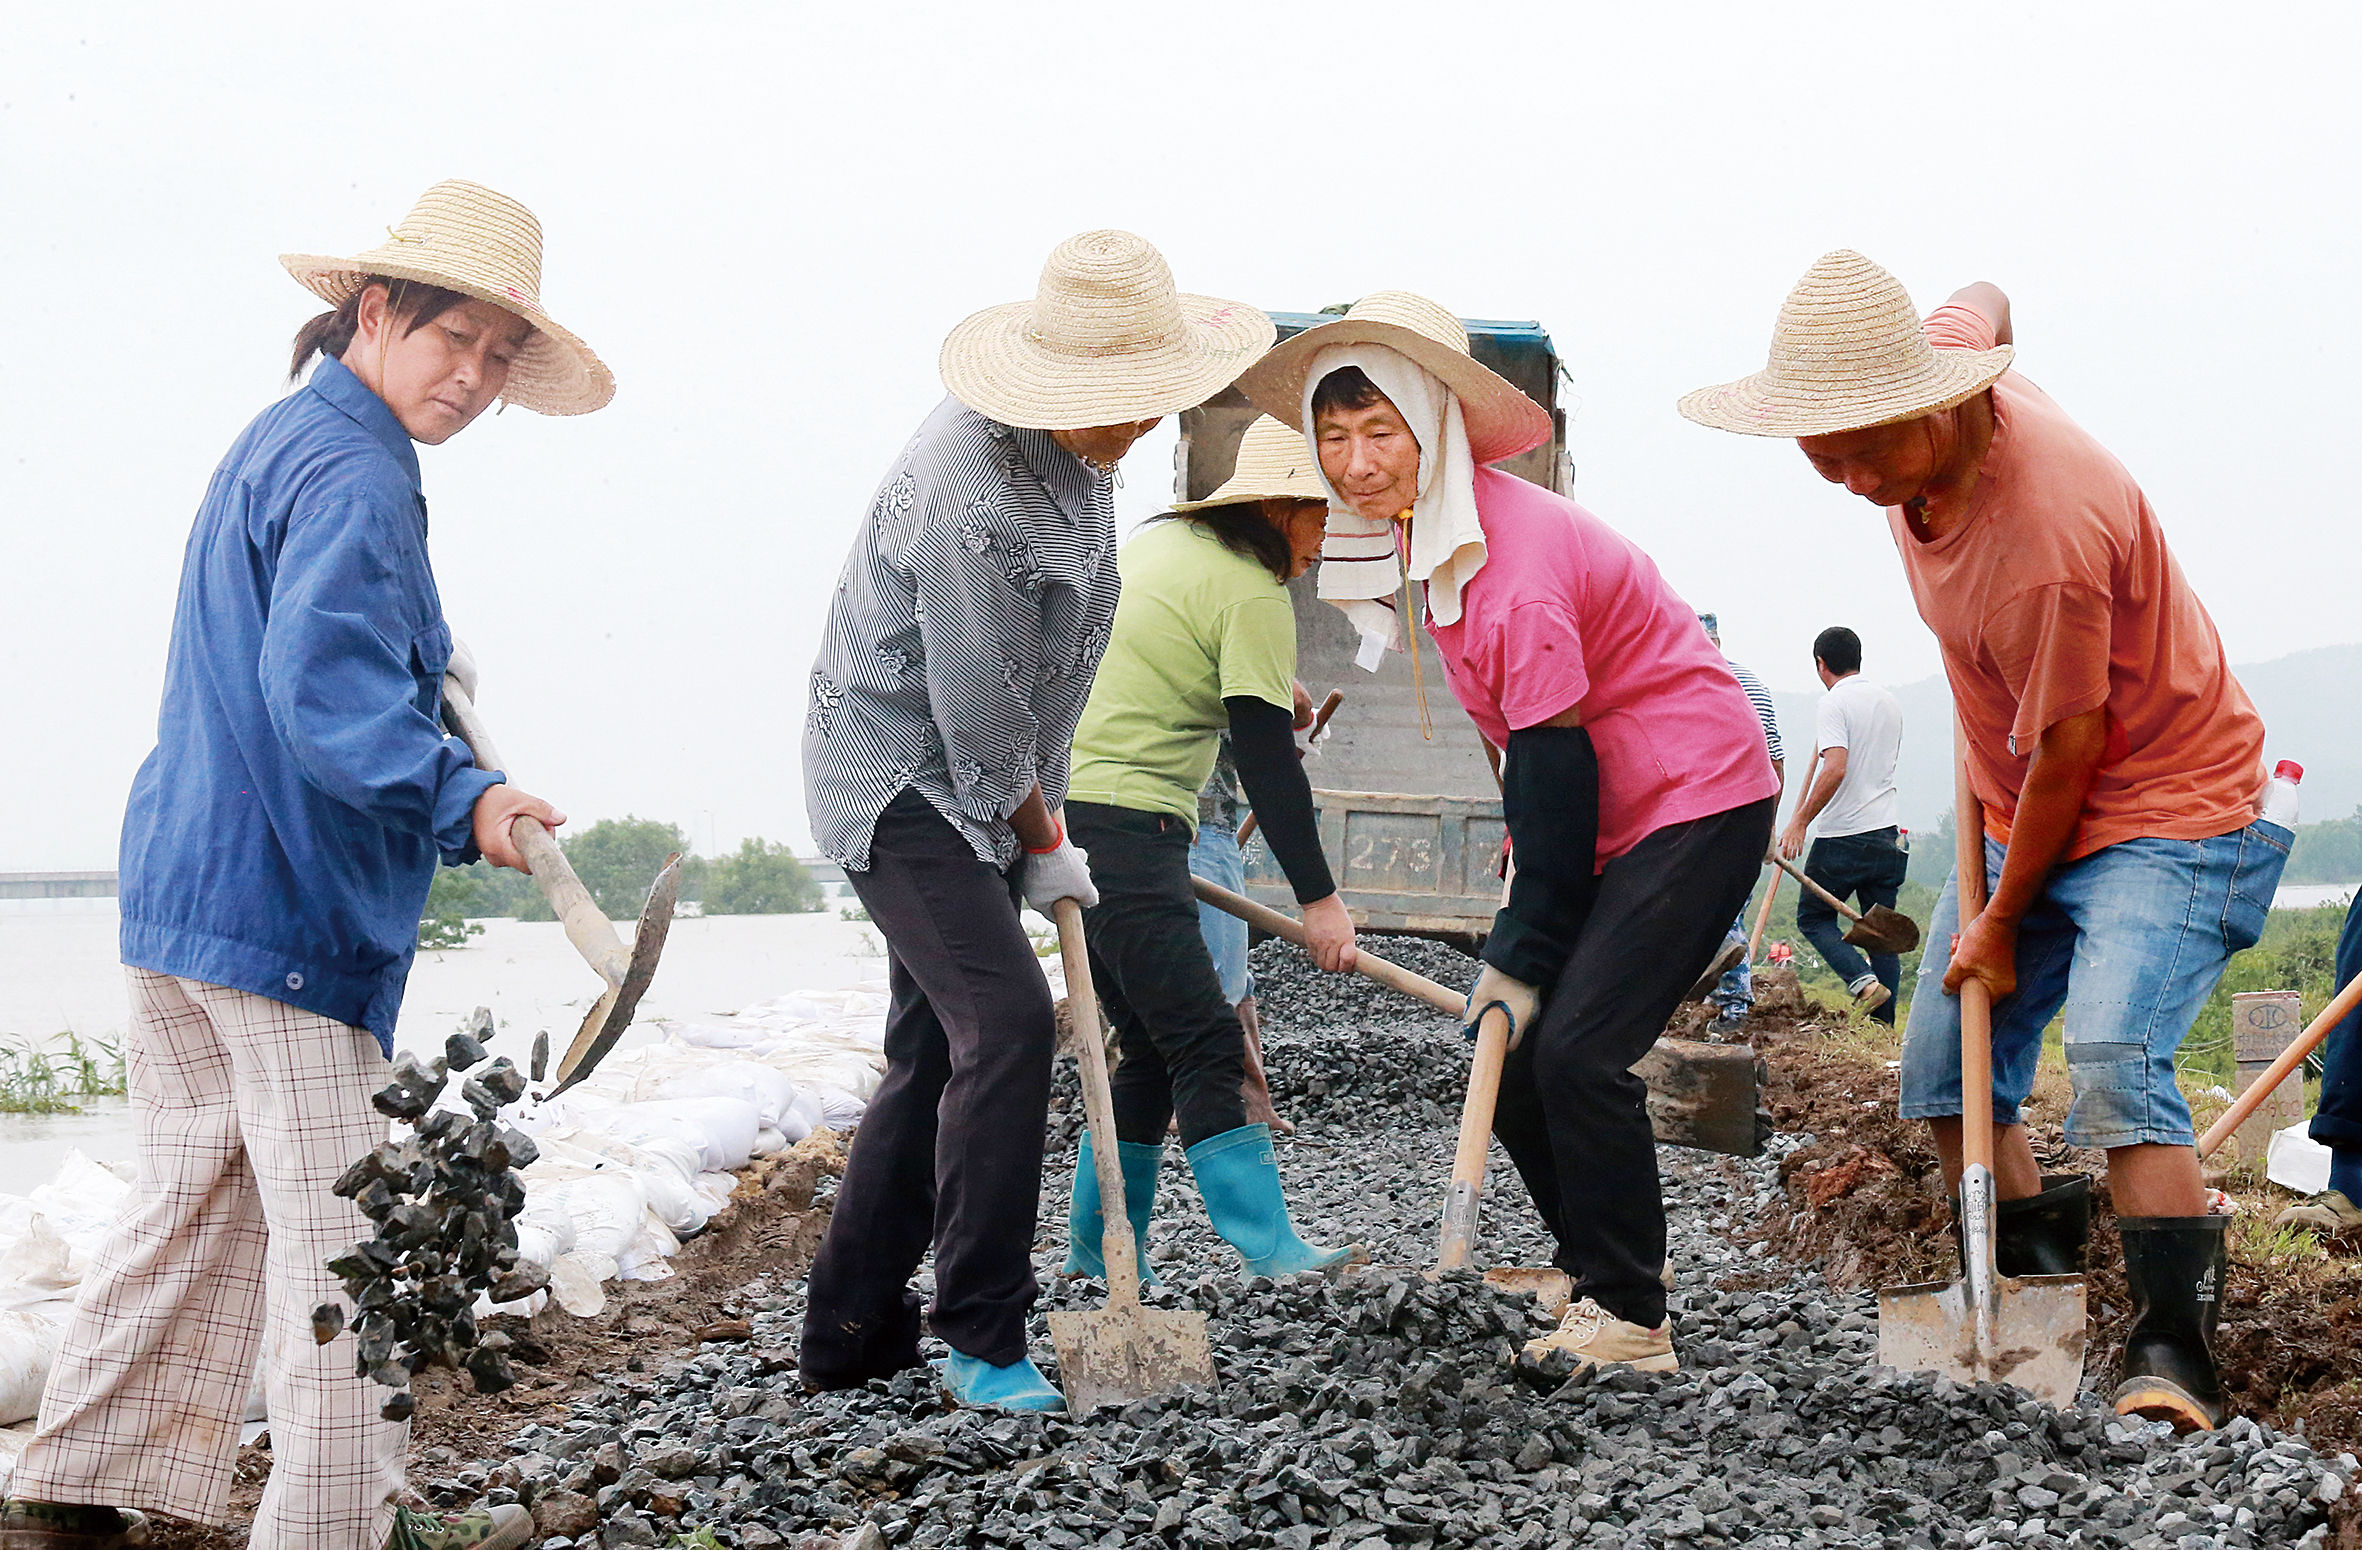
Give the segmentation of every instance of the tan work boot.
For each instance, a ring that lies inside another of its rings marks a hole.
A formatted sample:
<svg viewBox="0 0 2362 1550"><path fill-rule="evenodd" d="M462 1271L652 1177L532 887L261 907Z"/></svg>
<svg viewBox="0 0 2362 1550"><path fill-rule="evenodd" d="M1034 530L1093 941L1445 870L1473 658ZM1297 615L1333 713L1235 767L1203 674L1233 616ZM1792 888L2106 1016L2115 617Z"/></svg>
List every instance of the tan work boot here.
<svg viewBox="0 0 2362 1550"><path fill-rule="evenodd" d="M1866 1015L1876 1011L1892 999L1892 994L1874 975L1866 974L1848 986L1856 1010Z"/></svg>
<svg viewBox="0 0 2362 1550"><path fill-rule="evenodd" d="M1580 1298L1568 1306L1553 1334L1527 1342L1523 1351L1527 1357L1538 1361L1555 1351L1569 1352L1584 1367L1628 1366L1643 1372L1677 1372L1679 1365L1670 1343L1669 1321L1652 1330L1616 1317L1589 1298Z"/></svg>
<svg viewBox="0 0 2362 1550"><path fill-rule="evenodd" d="M527 1509L513 1504L483 1508L441 1517L397 1506L394 1525L387 1543L387 1550L516 1550L534 1538L534 1523Z"/></svg>
<svg viewBox="0 0 2362 1550"><path fill-rule="evenodd" d="M147 1541L147 1519L139 1512L91 1506L10 1499L0 1506L0 1550L121 1550Z"/></svg>
<svg viewBox="0 0 2362 1550"><path fill-rule="evenodd" d="M2362 1228L2362 1210L2341 1191L2329 1188L2285 1209L2274 1220L2274 1226L2299 1228L2334 1235Z"/></svg>

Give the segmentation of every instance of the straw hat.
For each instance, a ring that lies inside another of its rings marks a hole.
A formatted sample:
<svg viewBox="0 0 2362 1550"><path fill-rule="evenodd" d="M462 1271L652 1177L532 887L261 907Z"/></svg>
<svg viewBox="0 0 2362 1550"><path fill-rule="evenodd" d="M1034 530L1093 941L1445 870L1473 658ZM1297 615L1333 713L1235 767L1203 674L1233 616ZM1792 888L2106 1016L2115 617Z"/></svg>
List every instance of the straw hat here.
<svg viewBox="0 0 2362 1550"><path fill-rule="evenodd" d="M1261 408L1301 433L1305 377L1314 356L1328 346L1369 342L1391 346L1443 382L1459 398L1473 459L1485 465L1522 453L1550 439L1553 428L1549 412L1469 355L1468 333L1456 317L1435 302L1406 291L1380 291L1361 298L1341 319L1314 327L1276 346L1239 379L1239 388Z"/></svg>
<svg viewBox="0 0 2362 1550"><path fill-rule="evenodd" d="M1223 505L1269 499L1328 503L1328 493L1302 433L1269 416L1260 416L1248 428L1240 441L1233 473L1220 487L1204 499L1173 504L1172 511L1187 512Z"/></svg>
<svg viewBox="0 0 2362 1550"><path fill-rule="evenodd" d="M1988 387L2009 368L2014 352L2008 345L1982 351L1932 347L1917 312L1901 283L1880 266L1851 250L1835 250L1819 259L1790 292L1779 313L1766 369L1737 381L1691 392L1678 403L1684 417L1712 428L1759 436L1802 437L1860 429L1913 419L1955 406Z"/></svg>
<svg viewBox="0 0 2362 1550"><path fill-rule="evenodd" d="M463 180L446 180L429 188L383 245L349 258L309 254L283 254L280 261L292 276L331 305L340 306L371 276L420 282L452 290L505 309L531 324L536 332L517 357L501 396L509 403L550 415L582 414L605 406L615 393L612 373L583 341L552 321L539 299L543 239L539 222L526 207L488 188Z"/></svg>
<svg viewBox="0 0 2362 1550"><path fill-rule="evenodd" d="M1162 254L1142 238L1121 230L1097 230L1068 238L1048 256L1033 300L986 308L954 327L942 346L938 369L949 392L972 409L1004 424L1042 430L1066 430L1131 423L1194 407L1224 388L1275 338L1276 329L1264 312L1245 304L1177 292Z"/></svg>

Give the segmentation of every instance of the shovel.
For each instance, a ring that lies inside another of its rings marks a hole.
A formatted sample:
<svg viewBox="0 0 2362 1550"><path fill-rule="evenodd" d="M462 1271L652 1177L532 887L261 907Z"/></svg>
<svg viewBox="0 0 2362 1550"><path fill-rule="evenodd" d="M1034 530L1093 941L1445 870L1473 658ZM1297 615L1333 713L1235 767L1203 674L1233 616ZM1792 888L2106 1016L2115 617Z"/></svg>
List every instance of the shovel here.
<svg viewBox="0 0 2362 1550"><path fill-rule="evenodd" d="M1999 1275L1995 1259L1990 990L1974 977L1960 985L1963 1170L1959 1193L1964 1275L1958 1280L1879 1290L1878 1361L1901 1370L1933 1372L1963 1383L2008 1382L2061 1409L2072 1404L2082 1379L2086 1332L2086 1290L2081 1276L2050 1275L2015 1278ZM1958 919L1965 925L1986 903L1982 810L1967 781L1965 733L1956 729L1958 764L1956 784Z"/></svg>
<svg viewBox="0 0 2362 1550"><path fill-rule="evenodd" d="M1102 1242L1108 1292L1107 1306L1101 1311L1052 1311L1047 1319L1070 1411L1077 1414L1108 1404L1119 1405L1186 1386L1216 1387L1207 1318L1201 1313L1145 1308L1139 1301L1137 1250L1127 1211L1099 1011L1092 982L1079 904L1069 897L1054 904L1080 1078L1102 1207Z"/></svg>
<svg viewBox="0 0 2362 1550"><path fill-rule="evenodd" d="M510 830L535 882L564 927L567 937L606 985L559 1063L552 1097L587 1077L629 1027L637 1006L652 979L671 923L681 881L678 853L669 857L654 881L640 917L631 949L627 953L606 915L579 880L549 831L534 818L519 816ZM455 678L444 677L444 719L447 727L467 744L479 769L507 770L471 700Z"/></svg>
<svg viewBox="0 0 2362 1550"><path fill-rule="evenodd" d="M1921 944L1921 930L1910 917L1884 905L1873 905L1866 914L1854 909L1809 877L1800 867L1773 851L1769 859L1852 923L1842 940L1868 951L1898 955L1912 951Z"/></svg>

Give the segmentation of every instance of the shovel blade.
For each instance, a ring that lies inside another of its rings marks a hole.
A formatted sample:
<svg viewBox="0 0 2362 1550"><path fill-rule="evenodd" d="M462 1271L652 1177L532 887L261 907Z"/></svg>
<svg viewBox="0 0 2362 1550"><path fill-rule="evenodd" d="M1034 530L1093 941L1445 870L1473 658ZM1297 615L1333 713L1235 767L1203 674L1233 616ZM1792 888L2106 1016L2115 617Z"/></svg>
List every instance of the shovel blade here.
<svg viewBox="0 0 2362 1550"><path fill-rule="evenodd" d="M629 968L623 983L609 990L593 1007L559 1065L553 1096L587 1077L627 1030L641 999L654 976L674 916L681 883L679 854L669 858L653 883L635 932Z"/></svg>
<svg viewBox="0 0 2362 1550"><path fill-rule="evenodd" d="M1523 1293L1533 1297L1546 1315L1555 1321L1562 1316L1572 1300L1574 1285L1571 1275L1553 1266L1535 1267L1498 1267L1486 1270L1482 1276L1486 1283L1516 1293Z"/></svg>
<svg viewBox="0 0 2362 1550"><path fill-rule="evenodd" d="M1864 950L1901 955L1915 950L1921 944L1921 933L1916 921L1898 911L1883 905L1873 905L1865 915L1844 933L1843 940Z"/></svg>
<svg viewBox="0 0 2362 1550"><path fill-rule="evenodd" d="M1879 1290L1878 1362L1901 1370L1934 1372L1964 1384L2005 1381L2058 1408L2071 1405L2081 1384L2087 1333L2085 1283L2080 1276L1994 1277L1993 1351L1981 1354L1977 1349L1976 1314L1964 1280L1911 1285Z"/></svg>
<svg viewBox="0 0 2362 1550"><path fill-rule="evenodd" d="M1685 1000L1689 1002L1703 1002L1707 1000L1723 976L1746 954L1747 944L1743 941L1727 941L1686 993Z"/></svg>
<svg viewBox="0 0 2362 1550"><path fill-rule="evenodd" d="M1205 1314L1134 1306L1093 1311L1053 1311L1047 1317L1070 1413L1080 1414L1104 1405L1118 1405L1183 1387L1217 1386Z"/></svg>
<svg viewBox="0 0 2362 1550"><path fill-rule="evenodd" d="M1646 1107L1656 1141L1740 1157L1760 1156L1772 1126L1759 1107L1760 1059L1752 1048L1662 1037L1630 1070L1648 1085Z"/></svg>

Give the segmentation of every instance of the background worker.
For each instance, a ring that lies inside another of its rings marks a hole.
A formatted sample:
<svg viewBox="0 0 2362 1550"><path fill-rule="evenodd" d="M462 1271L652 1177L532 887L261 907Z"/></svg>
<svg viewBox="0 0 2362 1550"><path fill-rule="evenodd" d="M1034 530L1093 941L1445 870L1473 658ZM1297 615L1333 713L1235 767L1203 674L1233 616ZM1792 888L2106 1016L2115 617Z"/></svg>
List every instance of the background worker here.
<svg viewBox="0 0 2362 1550"><path fill-rule="evenodd" d="M2322 1047L2323 1075L2317 1107L2307 1133L2331 1151L2331 1167L2326 1189L2279 1213L2277 1224L2343 1234L2362 1227L2362 1009L2344 1018L2326 1037ZM2362 973L2362 889L2349 905L2335 959L2332 995Z"/></svg>
<svg viewBox="0 0 2362 1550"><path fill-rule="evenodd" d="M1719 1034L1737 1032L1752 1009L1752 965L1747 952L1750 924L1742 907L1717 956L1737 955L1729 968L1720 976L1708 999L1715 1012L1708 1031ZM1774 776L1784 790L1784 748L1771 695L1756 675L1724 654L1725 666L1739 683L1761 725ZM1718 652L1722 650L1717 614L1701 612L1697 619Z"/></svg>
<svg viewBox="0 0 2362 1550"><path fill-rule="evenodd" d="M1304 705L1295 679L1296 627L1286 583L1319 561L1327 503L1300 436L1266 418L1247 428L1232 476L1209 497L1152 520L1121 551L1124 588L1105 659L1076 733L1067 819L1087 854L1098 899L1085 913L1094 984L1122 1048L1112 1087L1126 1198L1145 1281L1147 1238L1168 1122L1173 1120L1214 1229L1241 1254L1249 1274L1279 1275L1336 1264L1350 1251L1309 1246L1296 1234L1285 1205L1270 1128L1244 1110L1244 1031L1201 933L1188 860L1199 795L1227 729L1263 835L1298 897L1313 962L1330 973L1353 967L1355 929L1322 853L1310 788L1292 733ZM1068 1273L1103 1275L1101 1201L1089 1135L1082 1141L1071 1199Z"/></svg>
<svg viewBox="0 0 2362 1550"><path fill-rule="evenodd" d="M1895 774L1901 734L1901 707L1891 692L1860 677L1861 643L1853 630L1834 625L1816 636L1813 661L1826 691L1816 710L1817 772L1779 839L1780 854L1791 861L1804 854L1804 872L1838 899L1854 899L1865 913L1873 906L1894 907L1907 872L1908 856L1901 843ZM1845 941L1836 909L1806 889L1795 907L1799 929L1848 988L1857 1008L1890 1027L1894 1022L1901 959L1892 953L1868 953Z"/></svg>
<svg viewBox="0 0 2362 1550"><path fill-rule="evenodd" d="M318 357L307 383L251 421L214 475L186 547L155 747L132 783L121 846L121 947L134 1009L126 1049L140 1178L87 1274L0 1520L0 1550L100 1550L123 1542L126 1507L216 1526L225 1521L248 1390L260 1355L273 1462L247 1541L258 1550L501 1550L531 1537L526 1510L510 1505L438 1519L400 1507L409 1424L382 1416L384 1390L355 1372L355 1334L314 1344L310 1311L343 1298L324 1261L374 1233L358 1206L332 1193L337 1176L387 1135L375 1109L436 863L526 867L509 834L520 815L556 827L563 815L483 769L437 721L453 645L432 574L417 444L443 445L499 399L551 415L585 414L610 401L614 380L594 353L540 310L540 225L522 205L469 182L430 188L384 245L353 259L286 254L283 267L332 307L297 332L290 378Z"/></svg>
<svg viewBox="0 0 2362 1550"><path fill-rule="evenodd" d="M1086 858L1061 822L1071 738L1107 640L1119 593L1110 491L1120 456L1162 417L1217 393L1274 336L1271 321L1253 307L1177 293L1161 255L1132 233L1098 230L1062 242L1043 267L1035 300L985 309L951 331L938 363L949 393L896 459L857 530L812 672L803 749L810 823L821 850L840 864L887 946L891 1001L883 1044L888 1069L856 1132L827 1232L811 1269L799 1372L815 1388L850 1388L919 1365L920 1298L909 1282L932 1245L937 1286L928 1322L952 1350L939 1371L962 1403L1054 1411L1065 1403L1027 1355L1027 1314L1038 1294L1031 1259L1054 1045L1053 1003L1019 916L1019 899L1048 916L1062 898L1095 904Z"/></svg>
<svg viewBox="0 0 2362 1550"><path fill-rule="evenodd" d="M1250 931L1243 919L1203 902L1198 907L1199 928L1225 995L1236 1011L1245 1034L1243 1096L1248 1120L1268 1124L1275 1133L1293 1133L1294 1125L1277 1114L1271 1099L1260 1040L1259 1008L1250 958ZM1236 758L1228 730L1219 735L1215 767L1198 796L1198 825L1187 856L1190 874L1237 893L1245 888L1245 858L1238 834L1249 809L1240 791ZM1310 725L1314 711L1308 694L1299 682L1295 687L1294 725L1298 731Z"/></svg>
<svg viewBox="0 0 2362 1550"><path fill-rule="evenodd" d="M1318 590L1387 646L1411 645L1410 630L1429 630L1456 696L1489 743L1504 750L1503 807L1517 865L1469 1000L1469 1025L1505 1012L1515 1040L1493 1126L1517 1167L1577 1292L1556 1331L1526 1347L1536 1357L1563 1350L1583 1364L1675 1370L1665 1311L1665 1216L1643 1082L1630 1072L1710 961L1761 868L1778 794L1759 721L1691 611L1637 546L1567 499L1487 465L1538 445L1552 433L1548 413L1468 355L1465 328L1432 300L1384 291L1273 349L1239 384L1261 408L1305 427L1333 508ZM1424 585L1424 610L1414 611L1411 583Z"/></svg>
<svg viewBox="0 0 2362 1550"><path fill-rule="evenodd" d="M2014 372L2009 300L1991 284L1969 285L1922 324L1900 283L1865 257L1840 250L1818 260L1783 304L1766 370L1683 398L1682 413L1713 428L1795 439L1818 474L1883 508L1921 616L1936 634L1967 745L1967 776L1984 811L1990 901L1974 919L1959 921L1956 876L1935 908L1903 1044L1901 1114L1926 1120L1955 1190L1961 1166L1959 986L1972 974L1991 988L1998 1269L2012 1275L2081 1269L2088 1225L2088 1180L2042 1178L2021 1117L2046 1026L2061 1009L2073 1102L2064 1126L2067 1144L2105 1150L2134 1310L2114 1406L2188 1430L2219 1424L2223 1402L2210 1347L2227 1267L2223 1216L2210 1216L2173 1056L2234 952L2257 940L2293 836L2261 818L2263 727L2138 483L2042 391Z"/></svg>

